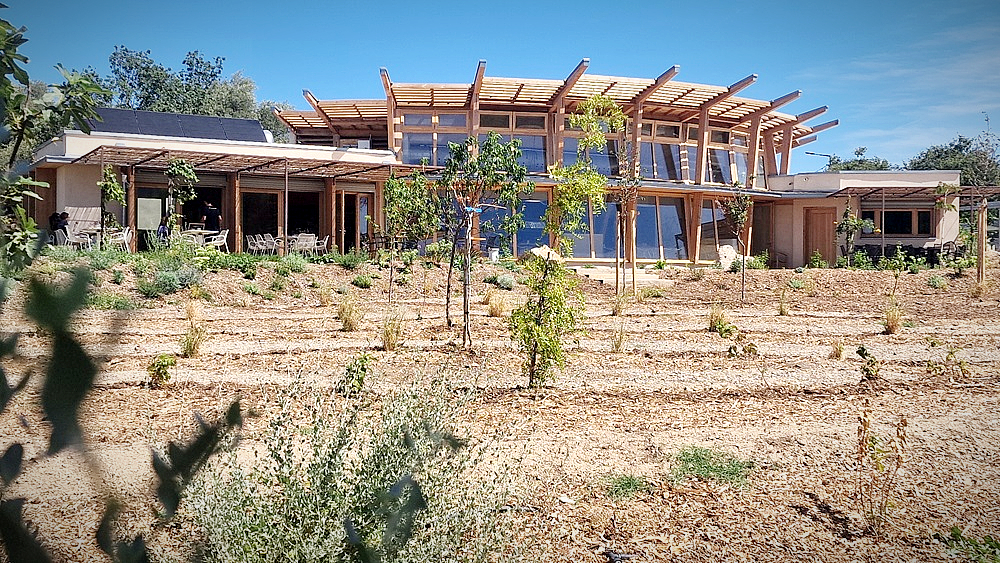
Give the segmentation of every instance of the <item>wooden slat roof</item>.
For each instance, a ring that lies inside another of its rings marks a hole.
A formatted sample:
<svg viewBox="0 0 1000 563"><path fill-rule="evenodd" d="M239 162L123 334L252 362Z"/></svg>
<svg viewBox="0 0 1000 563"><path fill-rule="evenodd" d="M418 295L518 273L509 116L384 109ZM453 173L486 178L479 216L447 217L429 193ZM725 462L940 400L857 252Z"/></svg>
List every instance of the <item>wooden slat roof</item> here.
<svg viewBox="0 0 1000 563"><path fill-rule="evenodd" d="M211 172L240 172L261 175L283 175L287 169L289 177L336 178L369 181L386 181L390 175L408 176L420 167L397 164L385 164L335 161L327 159L299 158L284 158L271 155L252 155L182 150L170 150L102 145L75 160L73 164L87 164L129 166L156 169L166 169L169 160L179 158L186 160L198 171Z"/></svg>
<svg viewBox="0 0 1000 563"><path fill-rule="evenodd" d="M827 197L857 196L865 198L874 196L880 198L884 195L888 199L918 196L934 197L937 186L851 186L832 193ZM1000 186L961 186L958 197L988 197L1000 195Z"/></svg>
<svg viewBox="0 0 1000 563"><path fill-rule="evenodd" d="M476 76L481 82L468 84L394 83L388 80L388 74L383 71L383 82L397 109L470 109L473 103L472 97L478 90L478 104L484 108L522 108L526 110L550 111L557 100L564 100L571 112L574 105L596 94L606 95L627 108L645 94L643 109L653 119L688 121L696 117L703 104L715 100L708 108L709 120L724 127L745 124L756 112L763 112L762 127L775 133L796 120L796 116L767 110L771 102L736 96L726 97L729 87L682 82L669 79L660 83L653 79L585 74L585 63L577 75L566 79L537 79L482 76L482 68ZM326 120L334 123L348 119L386 120L386 100L331 100L323 101L312 99L313 106L322 111ZM812 130L804 124L794 124L793 140L811 135Z"/></svg>

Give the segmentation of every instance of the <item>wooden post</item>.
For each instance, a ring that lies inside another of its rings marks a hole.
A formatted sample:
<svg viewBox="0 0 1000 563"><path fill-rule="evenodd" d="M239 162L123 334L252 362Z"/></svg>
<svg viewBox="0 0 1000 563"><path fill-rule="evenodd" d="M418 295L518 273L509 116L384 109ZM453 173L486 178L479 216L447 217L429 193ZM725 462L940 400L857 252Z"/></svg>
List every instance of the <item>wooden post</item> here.
<svg viewBox="0 0 1000 563"><path fill-rule="evenodd" d="M243 252L247 251L243 242L244 238L240 207L241 203L239 193L239 173L235 172L231 172L227 174L226 188L223 191L222 210L223 218L223 224L229 228L233 243L232 247L234 252Z"/></svg>
<svg viewBox="0 0 1000 563"><path fill-rule="evenodd" d="M127 225L132 231L133 235L132 239L129 243L130 252L137 252L138 248L137 243L138 239L137 220L137 188L135 184L135 171L134 166L128 166L126 174L128 188L126 194L126 221Z"/></svg>
<svg viewBox="0 0 1000 563"><path fill-rule="evenodd" d="M987 226L987 214L988 204L985 196L981 202L979 207L977 219L977 282L981 284L985 283L986 258Z"/></svg>

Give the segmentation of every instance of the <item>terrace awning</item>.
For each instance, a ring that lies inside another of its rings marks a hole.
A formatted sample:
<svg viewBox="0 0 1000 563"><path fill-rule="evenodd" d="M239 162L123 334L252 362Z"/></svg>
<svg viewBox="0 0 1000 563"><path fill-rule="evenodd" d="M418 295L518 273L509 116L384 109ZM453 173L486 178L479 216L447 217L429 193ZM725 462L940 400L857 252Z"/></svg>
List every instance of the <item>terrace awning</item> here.
<svg viewBox="0 0 1000 563"><path fill-rule="evenodd" d="M841 189L828 195L827 197L857 196L863 199L872 196L884 197L888 199L922 196L933 198L936 194L937 186L855 186ZM961 186L958 195L962 197L992 197L1000 195L1000 186Z"/></svg>
<svg viewBox="0 0 1000 563"><path fill-rule="evenodd" d="M328 178L367 181L385 181L391 176L409 176L421 167L392 163L354 162L295 157L279 157L271 155L258 155L127 147L103 145L72 161L76 164L135 166L165 170L170 159L184 159L198 171L230 173L246 173L264 175L284 175L287 171L288 177L305 178Z"/></svg>

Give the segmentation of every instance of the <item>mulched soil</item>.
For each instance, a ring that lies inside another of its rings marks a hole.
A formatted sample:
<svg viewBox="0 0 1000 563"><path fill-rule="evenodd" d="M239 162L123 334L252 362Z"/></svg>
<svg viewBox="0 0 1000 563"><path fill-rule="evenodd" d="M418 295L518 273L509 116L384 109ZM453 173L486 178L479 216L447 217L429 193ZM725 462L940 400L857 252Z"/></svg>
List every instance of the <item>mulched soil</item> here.
<svg viewBox="0 0 1000 563"><path fill-rule="evenodd" d="M192 299L184 292L149 300L136 293L131 271L119 286L105 270L95 291L124 296L144 306L134 311L84 310L74 325L80 339L102 362L102 373L82 412L89 442L87 453L43 457L46 425L36 405L40 376L0 415L0 428L10 441L24 441L31 462L6 496L26 496L26 514L62 561L101 560L92 542L102 493L112 492L125 500L128 529L162 539L151 494L150 448L187 436L195 427L194 412L211 420L235 397L258 414L244 429L243 448L257 445L287 386L297 381L326 390L342 375L345 364L363 350L374 354L377 377L367 383L376 394L441 373L455 385L479 390L459 425L472 436L498 436L491 460L516 467L514 505L523 522L520 532L552 561L609 561L608 553L636 556L630 561L946 561L951 556L932 536L958 526L977 537L1000 532L1000 334L996 268L990 269L987 288L976 287L973 271L957 278L945 270L905 273L824 270L747 272L746 301L740 301L740 275L719 271L662 271L661 288L613 316L614 289L583 278L587 319L566 367L546 389L529 390L503 318L488 316L488 301L504 301L507 312L525 298L523 284L510 293L481 282L485 276L507 271L489 264L475 271L471 350L460 350L461 331L444 323L444 271L415 265L408 284L395 287L389 306L387 273L369 265L352 273L334 265L312 265L266 297L247 293L242 276L231 271L208 274L200 285L212 299ZM900 416L908 420L910 448L893 497L892 519L882 538L868 532L854 502L858 416L869 407L876 432L885 436ZM754 463L746 486L671 477L675 453L690 444L722 450ZM0 332L20 331L19 356L5 366L9 373L42 372L49 341L20 315L22 297L15 297L4 311ZM209 331L197 357L179 358L169 386L150 389L146 368L157 353L175 353L192 317ZM743 336L737 353L752 342L758 353L730 354L733 342L707 330L711 307L721 307ZM642 475L652 488L630 499L614 500L605 493L610 475ZM394 351L380 350L383 319L403 314L405 342ZM342 332L336 306L349 295L365 313L359 331ZM884 334L883 314L894 288L906 322L898 334ZM880 379L863 383L856 348L862 345L880 360ZM380 275L372 289L355 289L349 282L360 272ZM275 271L263 267L254 282L262 291L273 286ZM56 281L69 275L42 264L38 271ZM457 286L451 316L460 322L462 301ZM949 349L955 361L932 373L927 364L944 362ZM931 276L942 276L948 285L936 290L927 283ZM89 464L102 468L95 478L80 470ZM784 299L789 315L777 314ZM838 344L844 357L831 357Z"/></svg>

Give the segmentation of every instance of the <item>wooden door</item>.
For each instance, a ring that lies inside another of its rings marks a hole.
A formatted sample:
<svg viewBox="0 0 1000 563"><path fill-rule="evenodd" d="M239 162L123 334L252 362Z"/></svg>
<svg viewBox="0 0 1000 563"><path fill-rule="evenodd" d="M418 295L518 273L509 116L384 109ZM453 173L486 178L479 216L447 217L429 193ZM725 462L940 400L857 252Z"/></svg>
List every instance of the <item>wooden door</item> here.
<svg viewBox="0 0 1000 563"><path fill-rule="evenodd" d="M804 262L808 263L811 255L817 250L822 254L823 258L828 264L833 265L837 258L835 233L836 207L805 207L803 256Z"/></svg>

